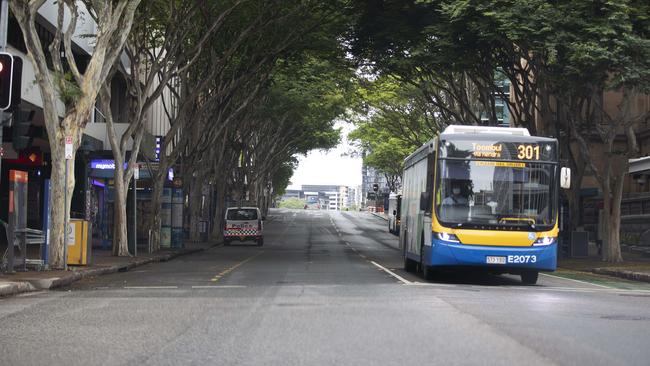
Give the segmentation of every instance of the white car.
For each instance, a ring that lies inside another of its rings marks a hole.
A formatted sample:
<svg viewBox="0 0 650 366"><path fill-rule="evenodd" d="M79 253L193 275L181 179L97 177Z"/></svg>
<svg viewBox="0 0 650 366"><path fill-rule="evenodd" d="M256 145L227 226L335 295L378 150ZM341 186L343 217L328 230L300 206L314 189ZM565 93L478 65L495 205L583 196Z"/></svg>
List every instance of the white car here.
<svg viewBox="0 0 650 366"><path fill-rule="evenodd" d="M255 241L257 245L262 246L264 242L263 235L263 218L258 207L231 207L226 209L224 233L224 245L229 245L232 241L237 240L241 242L249 240Z"/></svg>

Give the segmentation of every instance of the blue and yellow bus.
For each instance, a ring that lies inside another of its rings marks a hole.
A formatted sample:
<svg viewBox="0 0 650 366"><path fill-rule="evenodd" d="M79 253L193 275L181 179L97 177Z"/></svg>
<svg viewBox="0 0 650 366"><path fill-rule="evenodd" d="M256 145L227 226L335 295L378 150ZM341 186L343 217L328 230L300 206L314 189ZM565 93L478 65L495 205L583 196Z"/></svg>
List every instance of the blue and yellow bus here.
<svg viewBox="0 0 650 366"><path fill-rule="evenodd" d="M455 267L480 267L496 273L511 273L521 275L522 283L533 284L537 282L539 271L555 271L557 262L558 213L558 192L561 186L567 189L571 181L569 168L560 168L558 158L558 143L557 139L531 136L526 129L451 125L438 136L417 150L405 160L402 193L400 245L404 254L404 268L409 271L421 270L425 278L430 279L436 269Z"/></svg>

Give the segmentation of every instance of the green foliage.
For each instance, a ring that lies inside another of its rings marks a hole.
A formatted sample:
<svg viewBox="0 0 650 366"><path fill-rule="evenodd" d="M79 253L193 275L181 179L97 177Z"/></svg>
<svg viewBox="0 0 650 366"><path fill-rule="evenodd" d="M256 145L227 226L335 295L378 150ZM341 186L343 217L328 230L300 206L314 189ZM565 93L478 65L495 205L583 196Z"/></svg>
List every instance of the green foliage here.
<svg viewBox="0 0 650 366"><path fill-rule="evenodd" d="M398 180L402 173L404 159L424 143L435 136L439 129L423 96L416 87L408 84L402 83L391 77L381 77L368 83L358 91L365 102L364 108L357 111L364 116L356 120L356 129L349 134L348 138L356 144L357 152L361 153L365 164L387 175L389 179Z"/></svg>
<svg viewBox="0 0 650 366"><path fill-rule="evenodd" d="M288 198L288 199L281 201L279 205L280 208L297 209L303 209L306 203L305 201L298 198Z"/></svg>
<svg viewBox="0 0 650 366"><path fill-rule="evenodd" d="M67 110L71 108L75 104L77 100L83 96L83 93L73 76L71 72L67 72L63 74L59 73L54 73L55 82L58 87L58 91L61 98Z"/></svg>
<svg viewBox="0 0 650 366"><path fill-rule="evenodd" d="M298 160L293 159L293 160L286 162L281 163L277 169L274 172L271 179L274 190L274 194L276 197L284 195L284 194L292 176L296 165Z"/></svg>

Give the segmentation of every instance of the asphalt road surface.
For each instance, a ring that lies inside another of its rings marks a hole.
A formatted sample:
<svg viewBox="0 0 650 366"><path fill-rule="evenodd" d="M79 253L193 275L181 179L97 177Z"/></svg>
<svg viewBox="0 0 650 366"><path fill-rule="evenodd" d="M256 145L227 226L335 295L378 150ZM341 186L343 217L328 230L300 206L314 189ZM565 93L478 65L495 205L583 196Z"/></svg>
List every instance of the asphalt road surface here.
<svg viewBox="0 0 650 366"><path fill-rule="evenodd" d="M69 288L0 299L0 365L458 365L650 365L650 288L643 285L561 277L562 273L541 276L537 286L522 286L517 276L454 273L443 275L431 283L404 271L396 237L387 232L384 221L366 213L275 210L265 223L265 244L262 248L250 243L234 244L121 273L81 281Z"/></svg>

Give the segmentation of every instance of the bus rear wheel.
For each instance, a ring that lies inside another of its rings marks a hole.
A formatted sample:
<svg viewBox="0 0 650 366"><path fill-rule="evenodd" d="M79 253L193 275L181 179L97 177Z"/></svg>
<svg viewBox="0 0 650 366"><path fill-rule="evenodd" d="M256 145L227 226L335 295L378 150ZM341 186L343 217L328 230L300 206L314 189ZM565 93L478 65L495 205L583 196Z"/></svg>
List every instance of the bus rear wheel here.
<svg viewBox="0 0 650 366"><path fill-rule="evenodd" d="M521 282L527 285L532 285L536 284L538 279L539 273L538 271L528 271L521 273Z"/></svg>

